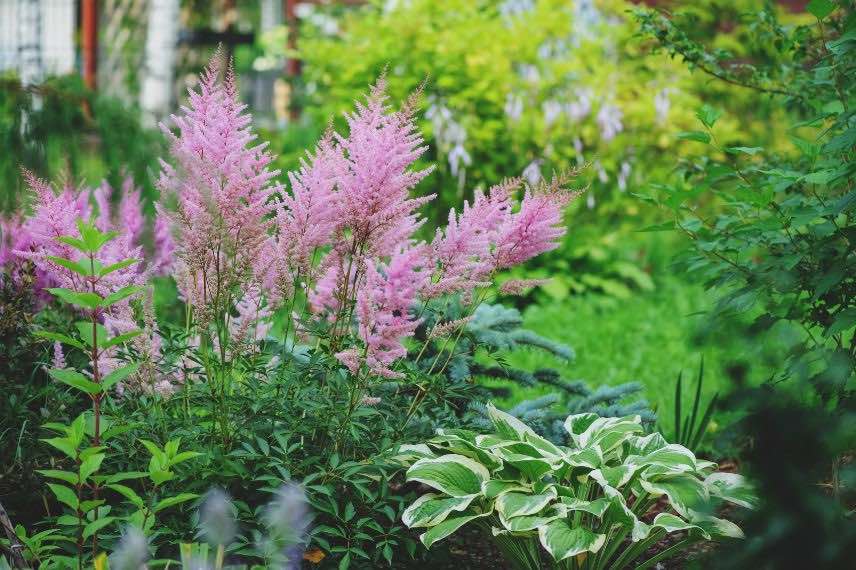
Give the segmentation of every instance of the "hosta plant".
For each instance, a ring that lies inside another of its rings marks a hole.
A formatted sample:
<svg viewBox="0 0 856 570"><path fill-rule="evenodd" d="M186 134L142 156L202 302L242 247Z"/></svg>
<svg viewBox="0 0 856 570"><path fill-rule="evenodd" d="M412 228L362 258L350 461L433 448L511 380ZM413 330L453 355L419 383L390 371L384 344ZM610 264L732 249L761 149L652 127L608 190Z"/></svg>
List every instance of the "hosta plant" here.
<svg viewBox="0 0 856 570"><path fill-rule="evenodd" d="M755 500L740 475L716 472L716 464L696 458L686 447L667 443L659 433L644 435L639 417L605 418L589 413L568 416L564 423L569 436L569 446L554 445L519 420L490 406L489 413L495 432L484 435L462 430L441 430L425 444L400 446L399 457L408 465L407 480L432 487L432 491L421 496L403 513L403 523L412 528L426 529L420 538L427 548L469 524L481 527L515 568L537 570L548 564L554 568L618 569L627 567L648 568L699 541L743 537L736 524L713 515L717 504L724 501L751 508ZM683 539L647 560L639 557L668 533L682 533ZM652 519L649 510L656 504L658 513Z"/></svg>

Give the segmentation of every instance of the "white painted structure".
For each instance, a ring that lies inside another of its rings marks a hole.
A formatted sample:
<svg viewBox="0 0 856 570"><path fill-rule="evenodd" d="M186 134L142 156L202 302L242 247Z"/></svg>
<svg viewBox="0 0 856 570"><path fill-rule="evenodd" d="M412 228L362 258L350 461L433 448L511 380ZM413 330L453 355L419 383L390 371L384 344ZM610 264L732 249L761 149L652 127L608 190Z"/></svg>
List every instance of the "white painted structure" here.
<svg viewBox="0 0 856 570"><path fill-rule="evenodd" d="M14 70L25 84L36 83L51 75L59 75L71 73L75 68L75 55L74 39L76 4L75 0L0 0L0 73Z"/></svg>

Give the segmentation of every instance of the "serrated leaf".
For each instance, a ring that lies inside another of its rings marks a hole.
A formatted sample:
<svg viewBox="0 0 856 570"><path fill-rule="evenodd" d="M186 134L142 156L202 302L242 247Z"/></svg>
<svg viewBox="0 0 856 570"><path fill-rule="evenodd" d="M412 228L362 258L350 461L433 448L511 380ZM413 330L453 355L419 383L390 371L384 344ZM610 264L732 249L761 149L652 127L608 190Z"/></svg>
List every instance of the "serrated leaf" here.
<svg viewBox="0 0 856 570"><path fill-rule="evenodd" d="M47 256L47 258L54 263L82 276L87 277L91 276L90 268L83 264L65 258L53 256Z"/></svg>
<svg viewBox="0 0 856 570"><path fill-rule="evenodd" d="M63 334L49 331L35 331L33 336L61 342L62 343L82 350L86 350L86 346L78 340Z"/></svg>
<svg viewBox="0 0 856 570"><path fill-rule="evenodd" d="M835 10L836 6L831 0L811 0L806 6L806 10L813 15L819 20L823 20Z"/></svg>
<svg viewBox="0 0 856 570"><path fill-rule="evenodd" d="M112 338L106 340L101 344L102 348L107 348L121 344L122 344L142 334L143 330L135 330L133 331L118 335Z"/></svg>
<svg viewBox="0 0 856 570"><path fill-rule="evenodd" d="M87 481L89 477L100 469L101 464L105 458L105 454L95 454L88 457L83 461L82 461L79 469L80 473L80 478L82 482Z"/></svg>
<svg viewBox="0 0 856 570"><path fill-rule="evenodd" d="M65 302L85 308L92 309L98 308L102 302L102 298L98 294L89 292L79 292L64 288L48 288L47 290L52 294Z"/></svg>
<svg viewBox="0 0 856 570"><path fill-rule="evenodd" d="M706 144L710 143L711 138L709 134L702 131L684 131L686 132L681 132L676 135L678 139L695 141L700 142Z"/></svg>
<svg viewBox="0 0 856 570"><path fill-rule="evenodd" d="M75 325L83 341L91 348L93 345L93 336L100 347L107 338L107 330L103 325L96 323L95 328L95 334L93 335L93 323L89 321L77 321Z"/></svg>
<svg viewBox="0 0 856 570"><path fill-rule="evenodd" d="M77 447L70 441L66 438L51 438L49 439L42 439L42 441L61 451L72 459L77 459Z"/></svg>
<svg viewBox="0 0 856 570"><path fill-rule="evenodd" d="M87 524L84 528L83 533L83 538L87 539L94 535L94 534L108 525L113 522L116 518L107 516L107 517L100 518Z"/></svg>
<svg viewBox="0 0 856 570"><path fill-rule="evenodd" d="M101 386L102 391L106 393L116 384L122 381L139 370L141 364L137 362L115 369L102 379Z"/></svg>
<svg viewBox="0 0 856 570"><path fill-rule="evenodd" d="M79 507L79 502L75 492L71 489L62 485L47 483L47 485L51 490L59 501L64 504L75 510Z"/></svg>
<svg viewBox="0 0 856 570"><path fill-rule="evenodd" d="M48 477L61 480L70 484L75 485L79 482L79 475L76 473L57 470L36 470L36 472L46 477Z"/></svg>
<svg viewBox="0 0 856 570"><path fill-rule="evenodd" d="M166 498L158 502L152 511L156 513L167 508L198 498L199 494L189 493L181 493L181 494Z"/></svg>
<svg viewBox="0 0 856 570"><path fill-rule="evenodd" d="M107 484L106 487L115 491L127 498L133 504L139 508L142 508L145 504L142 498L131 488L117 483Z"/></svg>
<svg viewBox="0 0 856 570"><path fill-rule="evenodd" d="M109 295L101 302L101 306L108 307L113 305L135 294L145 290L145 287L139 286L126 286Z"/></svg>
<svg viewBox="0 0 856 570"><path fill-rule="evenodd" d="M99 276L103 277L104 276L114 272L138 263L140 260L131 258L119 262L102 268L98 272Z"/></svg>
<svg viewBox="0 0 856 570"><path fill-rule="evenodd" d="M711 105L704 104L696 113L697 118L708 128L712 128L716 122L721 116L721 111L710 106Z"/></svg>
<svg viewBox="0 0 856 570"><path fill-rule="evenodd" d="M59 369L53 368L48 370L49 375L56 380L89 394L96 394L101 391L101 387L96 383L90 380L82 374L70 369Z"/></svg>

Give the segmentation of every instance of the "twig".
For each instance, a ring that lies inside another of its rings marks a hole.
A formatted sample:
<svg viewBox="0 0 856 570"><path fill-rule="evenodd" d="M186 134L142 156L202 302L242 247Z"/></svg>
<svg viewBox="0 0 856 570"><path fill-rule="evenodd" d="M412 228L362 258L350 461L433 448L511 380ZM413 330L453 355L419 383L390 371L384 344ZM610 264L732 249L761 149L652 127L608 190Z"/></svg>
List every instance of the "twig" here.
<svg viewBox="0 0 856 570"><path fill-rule="evenodd" d="M25 548L18 538L14 528L1 502L0 504L0 523L10 543L9 549L12 566L18 568L25 568L27 567L21 551Z"/></svg>

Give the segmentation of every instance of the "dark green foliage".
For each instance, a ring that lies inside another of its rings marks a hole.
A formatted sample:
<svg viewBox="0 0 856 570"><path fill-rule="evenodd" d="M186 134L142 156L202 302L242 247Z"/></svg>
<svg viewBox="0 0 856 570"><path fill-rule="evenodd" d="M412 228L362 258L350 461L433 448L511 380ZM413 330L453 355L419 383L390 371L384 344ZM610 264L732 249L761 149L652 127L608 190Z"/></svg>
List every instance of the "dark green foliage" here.
<svg viewBox="0 0 856 570"><path fill-rule="evenodd" d="M4 148L0 160L0 213L8 213L26 202L20 170L23 166L45 179L62 175L69 181L82 179L91 185L104 178L115 188L120 187L125 176L131 176L150 200L155 194L150 170L156 167L161 143L160 134L141 125L139 113L116 100L87 90L78 76L52 78L37 86L23 87L15 77L0 77L0 148Z"/></svg>
<svg viewBox="0 0 856 570"><path fill-rule="evenodd" d="M798 329L797 339L782 356L779 370L765 387L747 390L738 369L733 376L741 392L727 400L728 407L748 414L736 429L748 443L744 459L748 471L758 478L764 506L749 522L747 546L716 557L717 568L841 568L852 564L856 527L852 515L856 497L856 470L851 460L856 445L854 422L856 360L856 178L856 9L851 2L816 0L806 7L816 20L812 25L789 27L779 24L771 8L746 17L768 49L765 59L735 66L726 52L708 50L680 26L681 17L667 18L649 10L636 13L644 33L671 55L712 76L754 90L759 101L773 97L794 114L788 139L775 148L761 148L749 141L740 146L722 146L717 139L718 110L708 105L698 110L700 128L682 137L703 145L705 156L681 165L674 183L657 187L648 199L671 211L674 220L661 227L682 231L693 245L682 260L684 268L704 277L719 299L714 317L741 313L758 314L746 342L754 342L753 334L775 328Z"/></svg>

